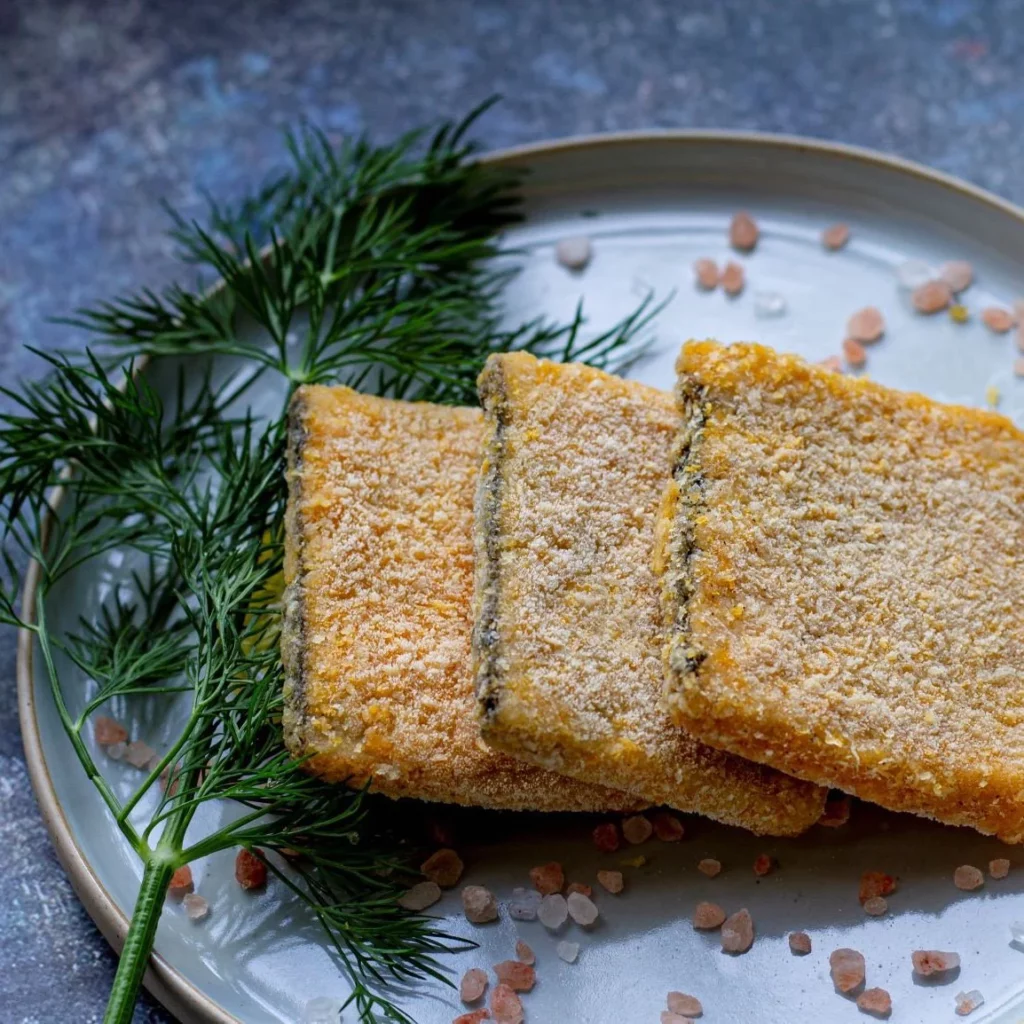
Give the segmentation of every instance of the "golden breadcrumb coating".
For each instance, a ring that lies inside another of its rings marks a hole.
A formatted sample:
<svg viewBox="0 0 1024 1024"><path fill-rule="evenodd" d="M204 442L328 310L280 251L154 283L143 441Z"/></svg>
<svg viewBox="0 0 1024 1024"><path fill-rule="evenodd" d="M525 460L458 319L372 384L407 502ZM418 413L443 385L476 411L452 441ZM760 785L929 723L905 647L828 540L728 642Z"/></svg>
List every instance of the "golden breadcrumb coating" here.
<svg viewBox="0 0 1024 1024"><path fill-rule="evenodd" d="M891 808L973 827L1015 843L1024 835L1024 434L997 414L942 404L829 371L756 345L723 346L704 342L687 344L679 359L679 400L684 420L667 514L666 614L672 629L667 651L667 700L678 722L709 743Z"/></svg>
<svg viewBox="0 0 1024 1024"><path fill-rule="evenodd" d="M501 749L577 778L630 789L654 803L665 803L764 833L791 834L810 826L822 813L825 791L702 745L672 723L661 704L663 639L658 584L652 567L655 515L671 466L670 457L679 419L670 395L579 365L549 363L521 353L491 357L481 377L480 388L488 426L477 513L477 621L475 644L477 691L484 737Z"/></svg>
<svg viewBox="0 0 1024 1024"><path fill-rule="evenodd" d="M288 747L295 756L311 755L309 769L333 781L365 782L383 794L501 808L586 810L636 806L636 799L556 776L487 749L480 739L474 712L471 668L472 534L473 500L483 428L480 411L379 399L346 389L309 386L298 390L290 408L284 640L282 646L286 669L284 726Z"/></svg>

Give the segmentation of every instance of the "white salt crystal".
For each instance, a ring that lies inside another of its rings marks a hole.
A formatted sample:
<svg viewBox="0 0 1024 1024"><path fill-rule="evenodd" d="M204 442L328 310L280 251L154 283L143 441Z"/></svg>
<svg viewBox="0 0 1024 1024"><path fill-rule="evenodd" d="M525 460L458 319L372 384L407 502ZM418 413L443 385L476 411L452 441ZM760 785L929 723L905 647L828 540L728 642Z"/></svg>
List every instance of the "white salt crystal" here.
<svg viewBox="0 0 1024 1024"><path fill-rule="evenodd" d="M328 997L316 997L308 1002L304 1009L302 1024L339 1024L342 1005L341 1001Z"/></svg>
<svg viewBox="0 0 1024 1024"><path fill-rule="evenodd" d="M127 751L127 744L123 742L119 742L110 745L104 748L107 756L114 760L119 760L123 759Z"/></svg>
<svg viewBox="0 0 1024 1024"><path fill-rule="evenodd" d="M592 248L589 238L582 236L563 239L557 243L555 253L557 261L562 265L571 270L581 270L589 263L592 253Z"/></svg>
<svg viewBox="0 0 1024 1024"><path fill-rule="evenodd" d="M956 1013L961 1016L967 1016L980 1006L984 1004L984 998L982 994L978 989L965 992L959 992L955 997Z"/></svg>
<svg viewBox="0 0 1024 1024"><path fill-rule="evenodd" d="M762 318L774 318L784 315L787 310L787 304L785 299L781 294L774 292L755 292L753 299L755 316Z"/></svg>
<svg viewBox="0 0 1024 1024"><path fill-rule="evenodd" d="M574 963L578 957L579 949L579 944L574 942L564 941L560 941L556 947L556 952L559 958L568 963Z"/></svg>
<svg viewBox="0 0 1024 1024"><path fill-rule="evenodd" d="M551 894L542 899L538 908L537 915L545 927L553 930L562 926L568 918L568 906L565 898L559 894Z"/></svg>
<svg viewBox="0 0 1024 1024"><path fill-rule="evenodd" d="M908 260L896 266L896 276L900 287L912 291L936 279L936 270L921 260Z"/></svg>
<svg viewBox="0 0 1024 1024"><path fill-rule="evenodd" d="M599 913L597 906L585 894L578 892L573 892L567 898L567 909L568 913L576 923L585 926L593 924Z"/></svg>
<svg viewBox="0 0 1024 1024"><path fill-rule="evenodd" d="M513 889L511 901L508 906L510 916L515 920L531 921L536 919L542 897L536 890L517 887Z"/></svg>
<svg viewBox="0 0 1024 1024"><path fill-rule="evenodd" d="M192 921L200 921L209 915L209 904L203 897L195 893L188 893L183 898L183 904L187 917Z"/></svg>

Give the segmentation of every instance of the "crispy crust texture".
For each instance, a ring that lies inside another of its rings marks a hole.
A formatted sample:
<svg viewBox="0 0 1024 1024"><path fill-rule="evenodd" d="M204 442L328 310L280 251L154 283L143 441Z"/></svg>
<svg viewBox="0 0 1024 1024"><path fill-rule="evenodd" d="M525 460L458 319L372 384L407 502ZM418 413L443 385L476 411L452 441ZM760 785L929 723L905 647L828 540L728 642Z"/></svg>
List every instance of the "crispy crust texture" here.
<svg viewBox="0 0 1024 1024"><path fill-rule="evenodd" d="M845 376L756 345L686 344L678 362L678 398L684 421L674 469L674 500L666 510L665 612L670 631L666 654L666 699L677 722L708 743L891 808L979 829L1013 843L1024 840L1024 483L1024 434L997 414L942 404Z"/></svg>
<svg viewBox="0 0 1024 1024"><path fill-rule="evenodd" d="M662 683L659 589L652 565L655 521L679 420L670 395L579 365L549 363L522 353L492 356L479 380L487 427L477 504L477 620L473 646L480 726L488 742L519 757L584 780L632 790L654 803L664 803L768 834L796 834L815 822L823 810L823 790L700 744L672 723L660 703Z"/></svg>
<svg viewBox="0 0 1024 1024"><path fill-rule="evenodd" d="M554 775L491 750L482 743L475 720L471 668L472 533L473 499L483 427L480 411L379 399L344 388L305 387L298 389L290 409L283 655L286 670L284 723L287 746L295 756L308 756L310 770L330 780L364 784L387 795L510 809L587 810L633 807L637 799Z"/></svg>

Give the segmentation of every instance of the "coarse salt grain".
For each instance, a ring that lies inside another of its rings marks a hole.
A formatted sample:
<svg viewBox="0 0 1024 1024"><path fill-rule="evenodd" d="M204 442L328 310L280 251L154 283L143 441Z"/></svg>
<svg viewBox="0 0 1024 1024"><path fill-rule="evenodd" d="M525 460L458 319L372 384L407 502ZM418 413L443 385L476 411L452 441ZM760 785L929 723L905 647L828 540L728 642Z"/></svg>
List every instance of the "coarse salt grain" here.
<svg viewBox="0 0 1024 1024"><path fill-rule="evenodd" d="M420 870L428 880L435 883L442 888L452 888L459 882L464 870L464 865L458 854L452 849L444 848L435 852L421 865Z"/></svg>
<svg viewBox="0 0 1024 1024"><path fill-rule="evenodd" d="M789 945L791 952L797 955L806 955L810 953L812 949L812 942L809 935L804 932L793 932L788 936Z"/></svg>
<svg viewBox="0 0 1024 1024"><path fill-rule="evenodd" d="M105 752L108 757L113 760L123 760L127 751L127 744L122 742L111 744L111 745L105 748Z"/></svg>
<svg viewBox="0 0 1024 1024"><path fill-rule="evenodd" d="M490 890L481 886L471 885L463 888L461 894L462 903L465 917L470 923L479 924L487 923L498 918L498 908L496 898Z"/></svg>
<svg viewBox="0 0 1024 1024"><path fill-rule="evenodd" d="M577 923L583 926L593 925L599 915L598 908L588 896L580 892L570 893L566 902L569 916Z"/></svg>
<svg viewBox="0 0 1024 1024"><path fill-rule="evenodd" d="M726 265L722 273L721 282L723 289L728 296L735 297L741 293L745 284L745 273L742 266L734 262L729 261Z"/></svg>
<svg viewBox="0 0 1024 1024"><path fill-rule="evenodd" d="M998 407L1000 401L1001 395L999 388L993 385L990 385L985 392L986 401L990 408L994 409Z"/></svg>
<svg viewBox="0 0 1024 1024"><path fill-rule="evenodd" d="M128 733L125 727L117 721L107 716L98 716L94 723L94 737L97 744L102 747L107 747L114 744L123 743L127 740Z"/></svg>
<svg viewBox="0 0 1024 1024"><path fill-rule="evenodd" d="M857 999L856 1003L859 1009L863 1012L886 1017L892 1010L892 1001L889 993L885 989L877 988L866 989Z"/></svg>
<svg viewBox="0 0 1024 1024"><path fill-rule="evenodd" d="M954 293L959 293L967 289L973 283L973 267L968 261L950 261L943 264L939 271L939 277Z"/></svg>
<svg viewBox="0 0 1024 1024"><path fill-rule="evenodd" d="M548 895L559 892L564 888L564 872L561 865L557 862L551 862L531 869L529 875L534 888L543 895Z"/></svg>
<svg viewBox="0 0 1024 1024"><path fill-rule="evenodd" d="M460 998L463 1002L468 1004L474 1002L482 997L488 985L488 977L485 971L479 968L470 968L462 977L459 988Z"/></svg>
<svg viewBox="0 0 1024 1024"><path fill-rule="evenodd" d="M663 1010L660 1016L660 1024L692 1024L692 1018L687 1018L667 1010Z"/></svg>
<svg viewBox="0 0 1024 1024"><path fill-rule="evenodd" d="M896 881L894 877L881 871L867 871L862 874L859 887L859 897L861 904L872 897L881 896L888 896L896 890Z"/></svg>
<svg viewBox="0 0 1024 1024"><path fill-rule="evenodd" d="M542 897L536 890L518 887L513 889L512 897L508 906L510 916L515 920L530 921L535 920Z"/></svg>
<svg viewBox="0 0 1024 1024"><path fill-rule="evenodd" d="M207 900L200 895L193 893L188 893L183 898L183 905L186 915L190 921L197 922L206 918L209 913L209 905Z"/></svg>
<svg viewBox="0 0 1024 1024"><path fill-rule="evenodd" d="M574 942L566 941L560 941L556 947L556 954L562 960L568 963L574 963L578 957L579 949L579 944Z"/></svg>
<svg viewBox="0 0 1024 1024"><path fill-rule="evenodd" d="M823 813L818 822L820 826L833 828L845 825L849 820L851 813L851 801L849 797L844 796L837 798L831 798L826 801Z"/></svg>
<svg viewBox="0 0 1024 1024"><path fill-rule="evenodd" d="M708 902L699 902L696 907L693 918L693 925L696 930L712 930L718 928L726 920L726 915L723 909L716 904Z"/></svg>
<svg viewBox="0 0 1024 1024"><path fill-rule="evenodd" d="M515 947L517 959L524 963L533 966L537 960L534 952L530 946L522 940L518 940Z"/></svg>
<svg viewBox="0 0 1024 1024"><path fill-rule="evenodd" d="M259 889L265 885L267 878L267 867L257 854L263 852L258 850L254 852L242 847L236 856L235 865L235 877L240 887L246 890Z"/></svg>
<svg viewBox="0 0 1024 1024"><path fill-rule="evenodd" d="M849 319L847 325L847 336L855 341L868 344L878 341L884 333L885 329L884 317L876 307L870 306L863 308L852 315Z"/></svg>
<svg viewBox="0 0 1024 1024"><path fill-rule="evenodd" d="M680 820L675 816L666 812L657 812L650 819L655 837L661 842L678 842L684 837L685 831L684 827Z"/></svg>
<svg viewBox="0 0 1024 1024"><path fill-rule="evenodd" d="M589 238L582 236L563 239L557 243L555 250L556 259L560 264L568 269L576 271L584 269L590 261L592 256L592 246Z"/></svg>
<svg viewBox="0 0 1024 1024"><path fill-rule="evenodd" d="M490 1011L485 1008L481 1008L460 1015L452 1020L452 1024L482 1024L483 1021L490 1019Z"/></svg>
<svg viewBox="0 0 1024 1024"><path fill-rule="evenodd" d="M533 989L536 979L536 973L534 967L518 960L506 960L494 965L493 968L499 983L507 985L516 992L527 992Z"/></svg>
<svg viewBox="0 0 1024 1024"><path fill-rule="evenodd" d="M834 951L829 957L830 971L834 986L840 993L848 993L854 990L864 982L866 970L864 957L860 952L847 948L841 948Z"/></svg>
<svg viewBox="0 0 1024 1024"><path fill-rule="evenodd" d="M425 881L414 885L404 893L397 900L398 905L408 910L415 912L421 911L438 902L441 898L441 890L437 883L432 881Z"/></svg>
<svg viewBox="0 0 1024 1024"><path fill-rule="evenodd" d="M752 919L748 910L744 908L727 918L721 926L721 945L724 952L741 954L750 949L754 939L754 929Z"/></svg>
<svg viewBox="0 0 1024 1024"><path fill-rule="evenodd" d="M711 858L705 858L698 863L697 868L701 873L710 878L716 877L722 871L722 865L717 859Z"/></svg>
<svg viewBox="0 0 1024 1024"><path fill-rule="evenodd" d="M931 281L914 290L912 297L913 306L919 312L925 315L932 315L945 309L952 303L952 292L947 284L942 281Z"/></svg>
<svg viewBox="0 0 1024 1024"><path fill-rule="evenodd" d="M134 767L141 769L147 768L155 755L155 751L143 741L135 741L128 744L123 759Z"/></svg>
<svg viewBox="0 0 1024 1024"><path fill-rule="evenodd" d="M694 262L693 269L698 287L703 290L710 291L715 289L719 282L719 272L716 264L713 260L702 258Z"/></svg>
<svg viewBox="0 0 1024 1024"><path fill-rule="evenodd" d="M566 897L574 893L580 893L589 898L592 894L592 887L583 883L577 882L571 882L566 889Z"/></svg>
<svg viewBox="0 0 1024 1024"><path fill-rule="evenodd" d="M306 1003L303 1013L302 1024L338 1024L343 1006L342 1001L329 997L322 996L313 998Z"/></svg>
<svg viewBox="0 0 1024 1024"><path fill-rule="evenodd" d="M494 989L491 996L491 1010L494 1020L499 1024L521 1024L524 1018L524 1014L521 1001L518 995L506 984L497 984Z"/></svg>
<svg viewBox="0 0 1024 1024"><path fill-rule="evenodd" d="M600 852L614 852L619 849L620 843L619 830L615 823L608 822L597 826L592 833L593 843Z"/></svg>
<svg viewBox="0 0 1024 1024"><path fill-rule="evenodd" d="M618 894L622 892L624 887L624 881L622 873L618 871L608 870L599 870L597 873L597 879L600 885L607 891L612 894Z"/></svg>
<svg viewBox="0 0 1024 1024"><path fill-rule="evenodd" d="M912 954L913 971L923 977L927 977L948 972L959 968L961 961L958 953L934 950L915 950Z"/></svg>
<svg viewBox="0 0 1024 1024"><path fill-rule="evenodd" d="M741 211L734 216L731 223L729 233L730 244L739 251L750 252L756 245L759 238L759 229L755 221L748 213Z"/></svg>
<svg viewBox="0 0 1024 1024"><path fill-rule="evenodd" d="M1013 367L1014 375L1019 378L1024 377L1024 358L1019 358L1014 361ZM108 754L111 749L113 748L108 748Z"/></svg>
<svg viewBox="0 0 1024 1024"><path fill-rule="evenodd" d="M984 885L984 877L982 873L978 868L971 865L962 865L954 871L954 883L957 888L964 891L973 891Z"/></svg>
<svg viewBox="0 0 1024 1024"><path fill-rule="evenodd" d="M979 990L975 989L970 991L957 993L955 997L955 1012L961 1016L966 1016L984 1004L984 998L982 994Z"/></svg>
<svg viewBox="0 0 1024 1024"><path fill-rule="evenodd" d="M822 234L822 245L828 250L835 251L844 247L848 242L850 235L850 230L847 224L841 223L837 223L825 229Z"/></svg>
<svg viewBox="0 0 1024 1024"><path fill-rule="evenodd" d="M1016 324L1014 316L1008 311L999 307L986 307L981 314L981 320L987 328L995 333L1003 334L1009 332Z"/></svg>
<svg viewBox="0 0 1024 1024"><path fill-rule="evenodd" d="M634 815L622 821L622 832L625 839L631 844L641 844L648 840L653 832L653 827L649 819L642 815Z"/></svg>
<svg viewBox="0 0 1024 1024"><path fill-rule="evenodd" d="M888 905L884 897L878 896L873 896L866 900L863 905L864 912L870 916L883 916L888 910Z"/></svg>
<svg viewBox="0 0 1024 1024"><path fill-rule="evenodd" d="M769 319L783 316L787 311L787 304L785 299L780 293L759 291L754 293L754 311L756 318Z"/></svg>
<svg viewBox="0 0 1024 1024"><path fill-rule="evenodd" d="M843 340L842 347L845 360L848 365L853 368L861 368L867 363L867 351L861 343L852 338L848 338Z"/></svg>
<svg viewBox="0 0 1024 1024"><path fill-rule="evenodd" d="M919 260L909 260L902 263L897 267L895 272L899 286L907 290L912 291L934 280L936 275L935 270L929 265Z"/></svg>
<svg viewBox="0 0 1024 1024"><path fill-rule="evenodd" d="M566 899L561 894L552 894L542 898L538 911L538 917L544 926L551 930L556 930L564 924L568 917L568 905Z"/></svg>
<svg viewBox="0 0 1024 1024"><path fill-rule="evenodd" d="M168 896L177 900L182 900L185 895L193 891L194 887L193 876L190 865L185 865L175 870L168 885Z"/></svg>
<svg viewBox="0 0 1024 1024"><path fill-rule="evenodd" d="M1010 860L1003 858L994 859L989 862L989 873L991 878L998 880L1005 879L1008 875L1010 868Z"/></svg>
<svg viewBox="0 0 1024 1024"><path fill-rule="evenodd" d="M775 867L775 863L772 857L766 854L761 854L755 860L753 867L754 874L759 877L763 877L771 873Z"/></svg>
<svg viewBox="0 0 1024 1024"><path fill-rule="evenodd" d="M691 995L672 990L667 996L667 1004L668 1010L685 1018L694 1018L703 1015L703 1008L700 1000Z"/></svg>
<svg viewBox="0 0 1024 1024"><path fill-rule="evenodd" d="M1009 925L1012 941L1018 944L1024 945L1024 922L1018 922L1013 922Z"/></svg>

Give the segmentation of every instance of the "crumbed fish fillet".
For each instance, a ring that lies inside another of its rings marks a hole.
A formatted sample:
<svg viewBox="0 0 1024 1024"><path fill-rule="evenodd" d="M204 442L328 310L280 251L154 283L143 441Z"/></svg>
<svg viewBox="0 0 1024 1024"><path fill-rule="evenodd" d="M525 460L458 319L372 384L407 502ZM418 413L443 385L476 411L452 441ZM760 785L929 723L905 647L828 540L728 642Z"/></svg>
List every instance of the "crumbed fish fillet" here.
<svg viewBox="0 0 1024 1024"><path fill-rule="evenodd" d="M488 749L480 739L474 712L470 646L471 636L473 498L483 429L480 411L377 399L348 389L313 386L297 390L290 412L283 656L286 670L284 726L288 748L295 756L310 756L309 769L331 780L365 784L388 795L499 808L589 810L636 806L636 798L555 776Z"/></svg>
<svg viewBox="0 0 1024 1024"><path fill-rule="evenodd" d="M479 381L488 429L477 505L476 678L482 730L488 742L519 757L584 780L632 789L644 798L768 834L796 834L815 822L823 809L823 790L700 744L672 723L662 705L662 634L658 584L652 566L655 516L671 467L670 456L679 421L671 395L579 365L549 363L524 354L492 356Z"/></svg>
<svg viewBox="0 0 1024 1024"><path fill-rule="evenodd" d="M885 806L996 834L1010 843L1024 839L1024 434L997 414L946 405L826 370L756 345L721 346L705 342L685 345L678 363L678 396L684 420L666 515L667 700L677 721L704 741L815 782L834 786Z"/></svg>

